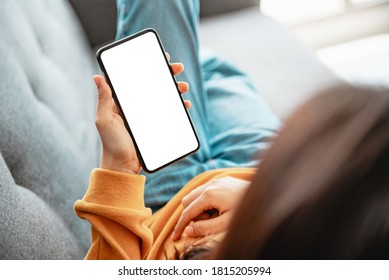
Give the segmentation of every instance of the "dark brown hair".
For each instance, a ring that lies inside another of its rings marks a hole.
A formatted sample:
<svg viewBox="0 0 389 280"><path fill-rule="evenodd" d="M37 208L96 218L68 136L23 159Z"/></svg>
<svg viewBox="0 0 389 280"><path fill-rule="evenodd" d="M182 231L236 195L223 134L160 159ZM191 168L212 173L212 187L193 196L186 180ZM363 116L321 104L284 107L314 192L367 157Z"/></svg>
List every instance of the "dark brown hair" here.
<svg viewBox="0 0 389 280"><path fill-rule="evenodd" d="M364 87L341 86L318 95L306 103L289 118L260 164L256 175L241 203L231 224L230 230L213 257L222 259L389 259L389 91L385 89L375 89Z"/></svg>

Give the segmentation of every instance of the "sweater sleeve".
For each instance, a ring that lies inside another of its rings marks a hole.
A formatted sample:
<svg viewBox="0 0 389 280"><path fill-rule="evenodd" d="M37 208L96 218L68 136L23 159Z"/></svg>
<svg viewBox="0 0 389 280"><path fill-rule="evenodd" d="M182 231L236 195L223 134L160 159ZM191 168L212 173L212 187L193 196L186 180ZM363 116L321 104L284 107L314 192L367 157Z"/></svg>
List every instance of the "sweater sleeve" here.
<svg viewBox="0 0 389 280"><path fill-rule="evenodd" d="M88 220L92 226L91 246L85 258L88 259L144 259L152 247L153 241L153 235L151 230L145 226L145 222L151 215L151 210L145 207L144 202L144 194L145 176L134 175L101 169L95 169L91 175L89 187L87 192L83 199L75 202L75 211L80 218Z"/></svg>

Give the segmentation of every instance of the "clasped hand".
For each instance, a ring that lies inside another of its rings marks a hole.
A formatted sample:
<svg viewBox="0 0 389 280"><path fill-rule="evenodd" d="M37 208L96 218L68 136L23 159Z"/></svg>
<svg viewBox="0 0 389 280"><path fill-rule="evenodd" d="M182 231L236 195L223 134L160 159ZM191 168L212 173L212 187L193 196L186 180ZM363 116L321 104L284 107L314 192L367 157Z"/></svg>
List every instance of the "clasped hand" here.
<svg viewBox="0 0 389 280"><path fill-rule="evenodd" d="M228 226L234 211L249 183L248 181L243 180L228 176L218 179L214 179L195 189L183 198L182 202L184 209L172 235L172 241L179 240L184 232L189 236L196 237L224 232Z"/></svg>

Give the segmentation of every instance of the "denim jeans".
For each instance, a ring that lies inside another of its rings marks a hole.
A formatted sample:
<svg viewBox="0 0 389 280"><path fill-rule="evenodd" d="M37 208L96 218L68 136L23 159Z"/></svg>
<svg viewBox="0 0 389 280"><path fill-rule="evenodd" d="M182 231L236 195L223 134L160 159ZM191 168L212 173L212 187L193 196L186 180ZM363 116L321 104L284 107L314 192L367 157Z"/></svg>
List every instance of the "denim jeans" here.
<svg viewBox="0 0 389 280"><path fill-rule="evenodd" d="M262 151L266 149L280 125L278 118L271 111L261 96L256 90L246 75L229 63L216 56L210 51L199 47L198 31L199 15L199 1L185 0L117 0L118 14L117 39L124 37L149 27L154 28L159 34L166 50L170 53L172 62L182 62L185 66L185 71L176 78L188 82L190 86L190 91L183 96L193 104L189 111L200 140L200 150L196 153L177 162L154 174L144 174L147 178L145 193L146 205L154 210L158 209L171 199L187 182L200 173L213 169L235 167L252 167L257 165Z"/></svg>

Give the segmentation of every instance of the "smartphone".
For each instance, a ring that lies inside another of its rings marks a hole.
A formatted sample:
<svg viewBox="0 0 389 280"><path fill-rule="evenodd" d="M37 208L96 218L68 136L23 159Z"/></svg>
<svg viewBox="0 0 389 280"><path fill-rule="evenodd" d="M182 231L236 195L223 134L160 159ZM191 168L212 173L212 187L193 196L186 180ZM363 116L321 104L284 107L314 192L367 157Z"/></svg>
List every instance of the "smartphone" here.
<svg viewBox="0 0 389 280"><path fill-rule="evenodd" d="M155 172L197 151L201 146L191 118L178 89L177 83L167 60L164 49L158 34L154 29L146 29L135 34L100 48L97 52L97 60L106 80L112 91L115 103L124 121L125 126L133 140L138 157L143 169L149 173Z"/></svg>

